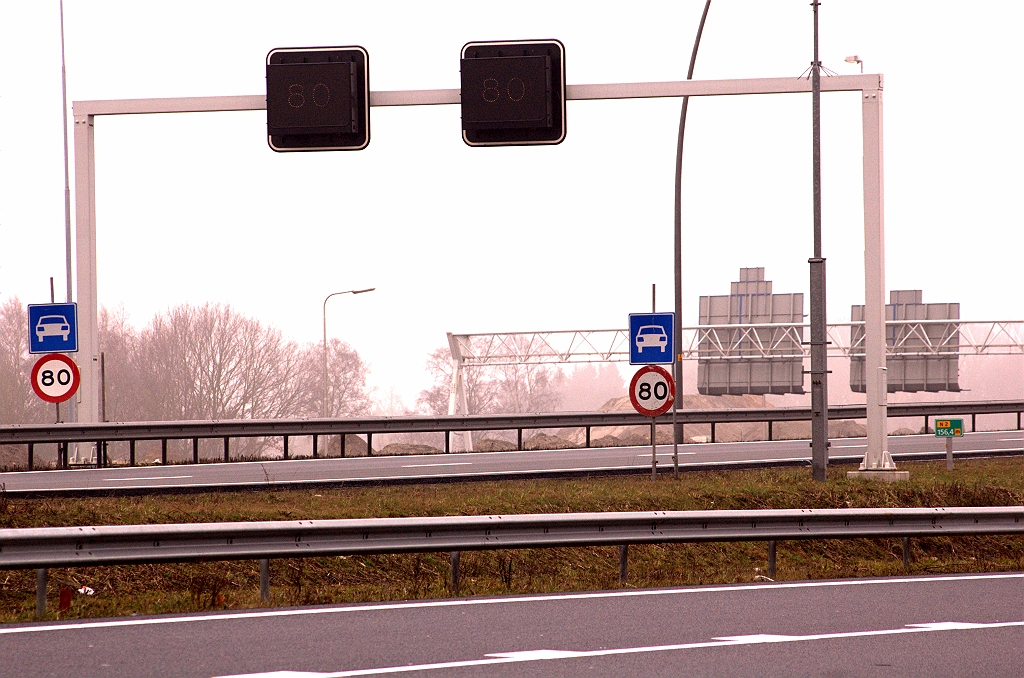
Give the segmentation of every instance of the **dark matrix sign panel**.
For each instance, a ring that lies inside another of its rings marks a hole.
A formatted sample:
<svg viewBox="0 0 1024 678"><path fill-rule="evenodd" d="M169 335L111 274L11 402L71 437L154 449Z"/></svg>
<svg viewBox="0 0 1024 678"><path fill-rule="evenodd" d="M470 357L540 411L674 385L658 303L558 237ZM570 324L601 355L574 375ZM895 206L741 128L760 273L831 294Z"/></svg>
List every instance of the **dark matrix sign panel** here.
<svg viewBox="0 0 1024 678"><path fill-rule="evenodd" d="M566 137L565 108L564 47L558 40L542 41L469 43L463 48L461 63L461 99L463 136L465 143L474 146L558 144Z"/></svg>
<svg viewBox="0 0 1024 678"><path fill-rule="evenodd" d="M367 52L361 47L274 49L267 56L267 120L269 145L275 151L354 150L365 148L369 142L369 89Z"/></svg>

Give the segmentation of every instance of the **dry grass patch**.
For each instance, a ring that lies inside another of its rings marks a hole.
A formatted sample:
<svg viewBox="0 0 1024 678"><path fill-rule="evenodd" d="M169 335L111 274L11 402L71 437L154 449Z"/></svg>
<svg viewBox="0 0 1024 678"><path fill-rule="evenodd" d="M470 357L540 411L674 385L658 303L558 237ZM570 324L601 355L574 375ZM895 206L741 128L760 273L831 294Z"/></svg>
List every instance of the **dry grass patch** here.
<svg viewBox="0 0 1024 678"><path fill-rule="evenodd" d="M642 476L567 480L517 481L323 490L38 500L0 498L0 527L26 527L165 523L612 511L1022 505L1024 497L1024 459L1007 458L958 462L957 469L947 473L942 463L905 464L912 474L910 483L888 484L846 480L844 468L831 470L827 483L812 483L808 469L684 473L677 482L667 476L654 483ZM76 595L71 610L60 616L91 617L259 607L257 561L235 562L55 569L50 572L51 611L56 607L57 589L89 586L97 592L91 596ZM272 605L297 605L449 597L449 554L428 553L277 560L271 561ZM612 546L556 549L464 552L461 559L461 596L610 589L618 586L618 550ZM629 586L651 587L756 581L765 577L767 545L762 542L630 546ZM779 542L777 578L786 580L904 574L899 539ZM1024 570L1024 537L961 537L913 539L911 572L924 573ZM34 571L0 571L0 622L26 621L34 617Z"/></svg>

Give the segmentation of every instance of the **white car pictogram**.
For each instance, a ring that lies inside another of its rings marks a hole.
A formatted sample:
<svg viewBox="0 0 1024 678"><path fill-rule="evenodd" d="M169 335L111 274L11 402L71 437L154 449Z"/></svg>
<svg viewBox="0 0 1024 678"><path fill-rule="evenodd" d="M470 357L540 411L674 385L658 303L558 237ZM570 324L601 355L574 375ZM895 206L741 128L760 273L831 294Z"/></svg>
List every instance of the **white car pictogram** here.
<svg viewBox="0 0 1024 678"><path fill-rule="evenodd" d="M61 336L63 341L67 341L70 333L70 326L66 318L60 315L47 315L41 317L38 321L35 330L38 341L42 342L45 336Z"/></svg>
<svg viewBox="0 0 1024 678"><path fill-rule="evenodd" d="M642 353L645 348L652 347L660 348L662 353L666 350L668 339L666 332L661 326L652 325L641 326L636 337L637 350Z"/></svg>

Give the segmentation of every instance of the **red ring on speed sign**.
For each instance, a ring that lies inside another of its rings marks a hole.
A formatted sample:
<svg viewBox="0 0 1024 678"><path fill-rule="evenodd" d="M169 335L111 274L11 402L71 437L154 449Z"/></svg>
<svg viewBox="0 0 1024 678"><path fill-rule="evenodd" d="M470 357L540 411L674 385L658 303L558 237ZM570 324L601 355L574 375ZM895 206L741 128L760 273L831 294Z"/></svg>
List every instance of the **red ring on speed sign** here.
<svg viewBox="0 0 1024 678"><path fill-rule="evenodd" d="M41 357L34 365L31 374L31 385L36 395L45 401L52 403L59 403L70 399L78 389L80 382L80 372L75 362L70 358L62 354L49 354Z"/></svg>
<svg viewBox="0 0 1024 678"><path fill-rule="evenodd" d="M643 416L657 417L671 409L675 399L675 387L674 380L670 373L662 367L654 365L649 365L642 368L635 373L630 383L629 394L630 400L635 410ZM646 384L651 384L650 394L647 399L642 399L638 392L642 387L641 380ZM666 393L664 399L658 398L658 386L663 383L666 387ZM657 405L653 409L649 408L646 403ZM651 373L655 373L654 377L643 378Z"/></svg>

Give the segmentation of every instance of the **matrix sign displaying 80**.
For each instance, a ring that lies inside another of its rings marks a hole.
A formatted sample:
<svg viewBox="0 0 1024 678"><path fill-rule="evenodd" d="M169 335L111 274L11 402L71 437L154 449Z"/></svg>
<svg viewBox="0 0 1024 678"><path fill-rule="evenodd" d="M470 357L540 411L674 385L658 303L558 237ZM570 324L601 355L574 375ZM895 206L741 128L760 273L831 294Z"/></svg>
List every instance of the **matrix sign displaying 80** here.
<svg viewBox="0 0 1024 678"><path fill-rule="evenodd" d="M463 139L470 146L529 145L557 144L564 140L566 133L565 100L565 49L557 39L519 42L470 42L463 47L460 64L461 80L461 99Z"/></svg>

